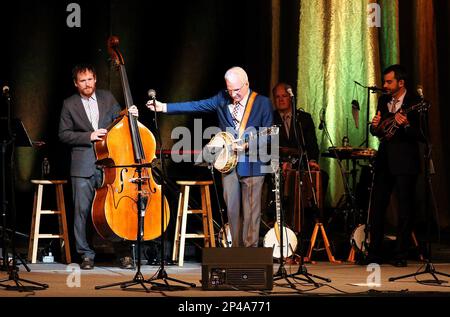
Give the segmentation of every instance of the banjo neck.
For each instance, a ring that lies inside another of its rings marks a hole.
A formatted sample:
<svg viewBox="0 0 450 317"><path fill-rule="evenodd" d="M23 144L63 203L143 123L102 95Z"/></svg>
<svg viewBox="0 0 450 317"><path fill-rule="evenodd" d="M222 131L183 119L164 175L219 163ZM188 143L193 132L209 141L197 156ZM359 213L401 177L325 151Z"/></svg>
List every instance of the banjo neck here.
<svg viewBox="0 0 450 317"><path fill-rule="evenodd" d="M275 189L274 190L275 195L276 211L276 223L274 227L277 232L277 236L279 237L279 231L281 227L282 229L281 222L281 208L280 187L280 174L279 159L277 158L272 158L271 163L274 174Z"/></svg>

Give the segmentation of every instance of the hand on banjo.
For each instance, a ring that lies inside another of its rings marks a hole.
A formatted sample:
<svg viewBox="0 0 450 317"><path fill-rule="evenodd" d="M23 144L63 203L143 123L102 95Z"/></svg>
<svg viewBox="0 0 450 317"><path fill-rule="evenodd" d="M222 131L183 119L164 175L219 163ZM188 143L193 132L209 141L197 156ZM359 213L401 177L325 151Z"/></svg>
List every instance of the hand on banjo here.
<svg viewBox="0 0 450 317"><path fill-rule="evenodd" d="M234 151L241 152L245 151L248 147L248 143L241 142L243 141L241 140L234 140L232 144L232 150Z"/></svg>

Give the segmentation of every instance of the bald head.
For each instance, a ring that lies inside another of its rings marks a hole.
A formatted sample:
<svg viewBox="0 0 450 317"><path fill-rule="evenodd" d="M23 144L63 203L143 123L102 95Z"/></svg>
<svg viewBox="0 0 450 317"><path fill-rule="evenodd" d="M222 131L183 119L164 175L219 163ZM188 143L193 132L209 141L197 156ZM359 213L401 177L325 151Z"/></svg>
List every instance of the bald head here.
<svg viewBox="0 0 450 317"><path fill-rule="evenodd" d="M241 84L249 83L248 82L248 78L247 74L243 68L239 67L233 67L226 71L225 76L224 76L226 81L234 81L239 80Z"/></svg>
<svg viewBox="0 0 450 317"><path fill-rule="evenodd" d="M249 85L247 73L240 67L232 67L226 72L224 77L225 79L227 90L230 96L234 102L240 102L247 94L249 90Z"/></svg>

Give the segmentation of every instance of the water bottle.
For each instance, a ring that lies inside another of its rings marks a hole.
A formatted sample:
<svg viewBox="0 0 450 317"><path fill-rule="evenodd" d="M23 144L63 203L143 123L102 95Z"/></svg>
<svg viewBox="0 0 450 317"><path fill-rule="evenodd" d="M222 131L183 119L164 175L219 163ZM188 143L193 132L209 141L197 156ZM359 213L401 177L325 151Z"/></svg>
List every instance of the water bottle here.
<svg viewBox="0 0 450 317"><path fill-rule="evenodd" d="M342 146L345 147L349 147L350 145L349 139L348 136L344 136L342 140Z"/></svg>
<svg viewBox="0 0 450 317"><path fill-rule="evenodd" d="M44 157L42 164L42 179L47 179L50 173L50 165L49 161L47 157Z"/></svg>
<svg viewBox="0 0 450 317"><path fill-rule="evenodd" d="M53 263L54 261L54 256L52 254L51 249L48 254L48 255L43 257L43 262L46 263Z"/></svg>

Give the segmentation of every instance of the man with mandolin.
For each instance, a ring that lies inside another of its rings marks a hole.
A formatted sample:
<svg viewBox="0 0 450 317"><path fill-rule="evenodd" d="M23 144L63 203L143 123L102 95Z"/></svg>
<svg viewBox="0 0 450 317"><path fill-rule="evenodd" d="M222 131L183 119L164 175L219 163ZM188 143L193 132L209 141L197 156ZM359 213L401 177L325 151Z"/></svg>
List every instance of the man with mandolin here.
<svg viewBox="0 0 450 317"><path fill-rule="evenodd" d="M249 130L271 127L273 119L272 106L270 99L257 93L250 89L248 77L244 69L240 67L232 67L225 74L226 89L222 90L213 97L198 101L174 103L163 103L156 100L150 100L146 106L153 111L162 111L172 114L190 112L217 112L220 129L226 131L236 139L244 139ZM254 148L251 142L248 150L247 146L233 142L232 149L240 153L236 167L222 174L224 197L227 208L228 221L230 228L233 247L258 247L261 212L261 195L265 172L263 167L266 163L261 161L260 156L254 156L255 160L250 159L249 152Z"/></svg>
<svg viewBox="0 0 450 317"><path fill-rule="evenodd" d="M93 269L94 265L95 252L89 245L87 238L87 221L90 216L91 208L96 188L102 184L102 170L96 167L96 157L94 151L93 144L107 134L107 128L119 115L121 108L111 92L104 90L96 89L96 72L93 66L88 64L77 64L72 71L72 76L74 84L77 89L77 93L64 100L59 126L59 139L71 147L71 166L70 170L74 205L74 231L77 253L82 257L81 269ZM125 268L133 268L129 245L120 242L114 244L115 252L120 257L120 267ZM128 111L134 116L138 116L138 110L136 106L131 106Z"/></svg>
<svg viewBox="0 0 450 317"><path fill-rule="evenodd" d="M407 73L404 67L400 65L391 65L383 73L383 89L385 93L379 98L376 113L372 120L370 130L372 134L380 139L380 143L375 164L375 173L373 197L370 213L370 241L368 258L365 262L374 262L379 263L383 261L382 246L384 235L384 225L385 215L392 193L396 188L398 201L397 218L397 236L392 265L399 267L407 266L408 247L411 240L411 236L414 214L416 183L420 167L420 158L419 149L420 131L418 109L421 102L420 98L407 89Z"/></svg>

